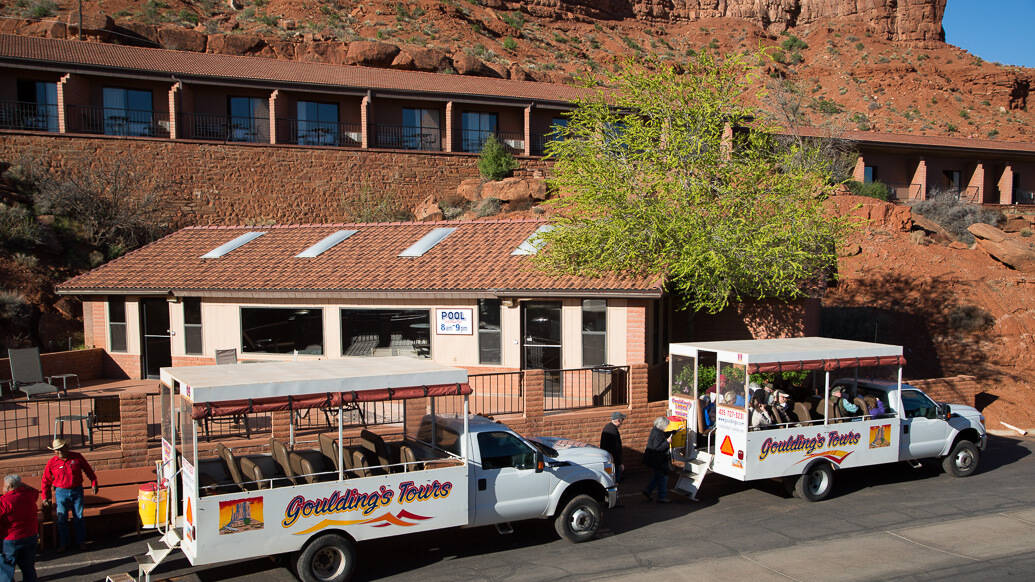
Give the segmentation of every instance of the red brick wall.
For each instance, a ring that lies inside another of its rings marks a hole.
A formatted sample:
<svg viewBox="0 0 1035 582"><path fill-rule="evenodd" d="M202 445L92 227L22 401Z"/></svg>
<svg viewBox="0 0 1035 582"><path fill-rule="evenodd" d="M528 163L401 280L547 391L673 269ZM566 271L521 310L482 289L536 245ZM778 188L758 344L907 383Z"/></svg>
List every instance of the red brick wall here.
<svg viewBox="0 0 1035 582"><path fill-rule="evenodd" d="M975 376L960 375L951 377L921 380L907 380L908 384L920 389L936 401L941 402L965 404L969 406L976 406L976 397L982 390Z"/></svg>
<svg viewBox="0 0 1035 582"><path fill-rule="evenodd" d="M629 300L626 311L627 320L626 327L626 356L628 365L646 363L646 345L647 305L646 301Z"/></svg>
<svg viewBox="0 0 1035 582"><path fill-rule="evenodd" d="M104 377L114 379L120 379L124 378L135 379L141 379L141 355L114 353L109 353L110 358L105 361Z"/></svg>
<svg viewBox="0 0 1035 582"><path fill-rule="evenodd" d="M693 341L708 341L809 336L819 335L820 302L814 298L792 302L768 301L734 303L718 314L712 315L705 313L695 314L693 322Z"/></svg>
<svg viewBox="0 0 1035 582"><path fill-rule="evenodd" d="M462 180L478 176L477 155L434 152L409 152L256 144L232 144L72 135L37 135L5 133L0 141L0 161L16 162L26 157L39 161L44 167L89 166L97 159L127 159L143 166L144 170L167 178L172 187L167 206L181 224L301 223L340 222L344 220L343 201L363 191L395 193L412 208L429 195L453 195ZM518 176L546 170L550 164L538 158L522 158Z"/></svg>
<svg viewBox="0 0 1035 582"><path fill-rule="evenodd" d="M83 308L84 330L84 344L89 347L107 348L107 327L105 301L96 299L90 300L85 298L82 303Z"/></svg>
<svg viewBox="0 0 1035 582"><path fill-rule="evenodd" d="M47 376L70 373L74 373L78 375L81 382L105 377L103 373L105 356L104 350L98 348L41 354L42 373ZM0 380L10 379L10 363L8 358L0 358Z"/></svg>

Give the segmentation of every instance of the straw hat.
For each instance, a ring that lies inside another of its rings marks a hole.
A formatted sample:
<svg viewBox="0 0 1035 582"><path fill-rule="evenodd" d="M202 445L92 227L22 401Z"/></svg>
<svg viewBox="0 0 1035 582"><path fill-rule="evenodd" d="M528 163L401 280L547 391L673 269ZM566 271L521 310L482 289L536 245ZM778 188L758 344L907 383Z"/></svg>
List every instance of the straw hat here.
<svg viewBox="0 0 1035 582"><path fill-rule="evenodd" d="M49 449L53 451L59 450L68 446L68 442L61 438L54 438L51 446L47 447Z"/></svg>

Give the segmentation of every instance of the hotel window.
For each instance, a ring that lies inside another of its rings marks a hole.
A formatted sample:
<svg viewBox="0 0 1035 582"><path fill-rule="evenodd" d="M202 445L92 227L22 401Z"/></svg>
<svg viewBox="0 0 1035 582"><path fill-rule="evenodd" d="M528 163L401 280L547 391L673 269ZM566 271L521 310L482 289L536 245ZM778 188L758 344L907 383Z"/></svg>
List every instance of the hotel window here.
<svg viewBox="0 0 1035 582"><path fill-rule="evenodd" d="M478 326L479 364L501 364L501 307L499 299L479 299L478 304Z"/></svg>
<svg viewBox="0 0 1035 582"><path fill-rule="evenodd" d="M187 298L183 299L184 317L185 354L203 354L203 349L202 340L201 299L197 298Z"/></svg>
<svg viewBox="0 0 1035 582"><path fill-rule="evenodd" d="M323 330L322 309L316 308L294 307L296 308L241 308L242 351L264 353L291 353L323 355Z"/></svg>
<svg viewBox="0 0 1035 582"><path fill-rule="evenodd" d="M582 303L582 339L583 367L599 366L606 363L606 300L600 299L584 299Z"/></svg>
<svg viewBox="0 0 1035 582"><path fill-rule="evenodd" d="M497 132L498 118L497 113L463 112L461 120L462 125L461 150L465 152L480 152L485 141Z"/></svg>
<svg viewBox="0 0 1035 582"><path fill-rule="evenodd" d="M23 129L54 132L58 132L58 124L56 83L39 81L23 80L17 80L17 102L8 111L4 111L0 127L15 129Z"/></svg>
<svg viewBox="0 0 1035 582"><path fill-rule="evenodd" d="M103 91L103 106L104 134L109 135L132 136L151 136L155 135L152 95L151 91L131 89L105 87Z"/></svg>
<svg viewBox="0 0 1035 582"><path fill-rule="evenodd" d="M403 356L417 358L429 358L431 354L430 337L430 312L426 309L341 309L342 348L344 356Z"/></svg>
<svg viewBox="0 0 1035 582"><path fill-rule="evenodd" d="M108 300L108 315L109 325L110 347L111 352L127 352L127 331L125 297L110 297Z"/></svg>
<svg viewBox="0 0 1035 582"><path fill-rule="evenodd" d="M878 170L876 166L866 165L864 168L864 183L872 183L878 181Z"/></svg>
<svg viewBox="0 0 1035 582"><path fill-rule="evenodd" d="M403 123L400 147L405 149L424 150L441 150L441 136L438 110L407 108L403 108Z"/></svg>
<svg viewBox="0 0 1035 582"><path fill-rule="evenodd" d="M961 172L957 170L945 170L943 173L943 186L951 192L958 193L961 191Z"/></svg>
<svg viewBox="0 0 1035 582"><path fill-rule="evenodd" d="M228 97L228 107L230 120L229 133L228 137L230 141L260 143L269 142L269 99L253 97Z"/></svg>
<svg viewBox="0 0 1035 582"><path fill-rule="evenodd" d="M301 145L325 145L334 146L339 144L338 104L334 103L327 103L307 101L297 101L297 143Z"/></svg>

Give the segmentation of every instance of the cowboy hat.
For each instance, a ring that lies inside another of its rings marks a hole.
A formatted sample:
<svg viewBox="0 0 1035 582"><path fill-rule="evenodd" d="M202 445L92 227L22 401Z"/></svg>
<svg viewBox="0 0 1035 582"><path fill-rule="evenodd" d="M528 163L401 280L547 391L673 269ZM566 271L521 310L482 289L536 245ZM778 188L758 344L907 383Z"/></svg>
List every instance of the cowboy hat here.
<svg viewBox="0 0 1035 582"><path fill-rule="evenodd" d="M52 446L46 447L49 449L55 451L59 450L68 446L68 442L61 438L53 438Z"/></svg>

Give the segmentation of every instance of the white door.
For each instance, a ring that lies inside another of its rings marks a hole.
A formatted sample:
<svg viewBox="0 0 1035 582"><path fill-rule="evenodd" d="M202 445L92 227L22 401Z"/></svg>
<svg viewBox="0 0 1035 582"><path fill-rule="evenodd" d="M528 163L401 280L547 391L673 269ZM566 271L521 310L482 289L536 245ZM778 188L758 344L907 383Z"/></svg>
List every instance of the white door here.
<svg viewBox="0 0 1035 582"><path fill-rule="evenodd" d="M901 390L902 406L902 437L900 443L900 459L916 459L934 457L940 454L951 431L951 427L944 419L939 417L937 405L923 393L914 389Z"/></svg>
<svg viewBox="0 0 1035 582"><path fill-rule="evenodd" d="M501 431L477 433L478 456L480 463L474 470L475 523L481 525L513 521L541 516L547 507L551 476L549 472L536 472L536 454L531 447L511 433Z"/></svg>

